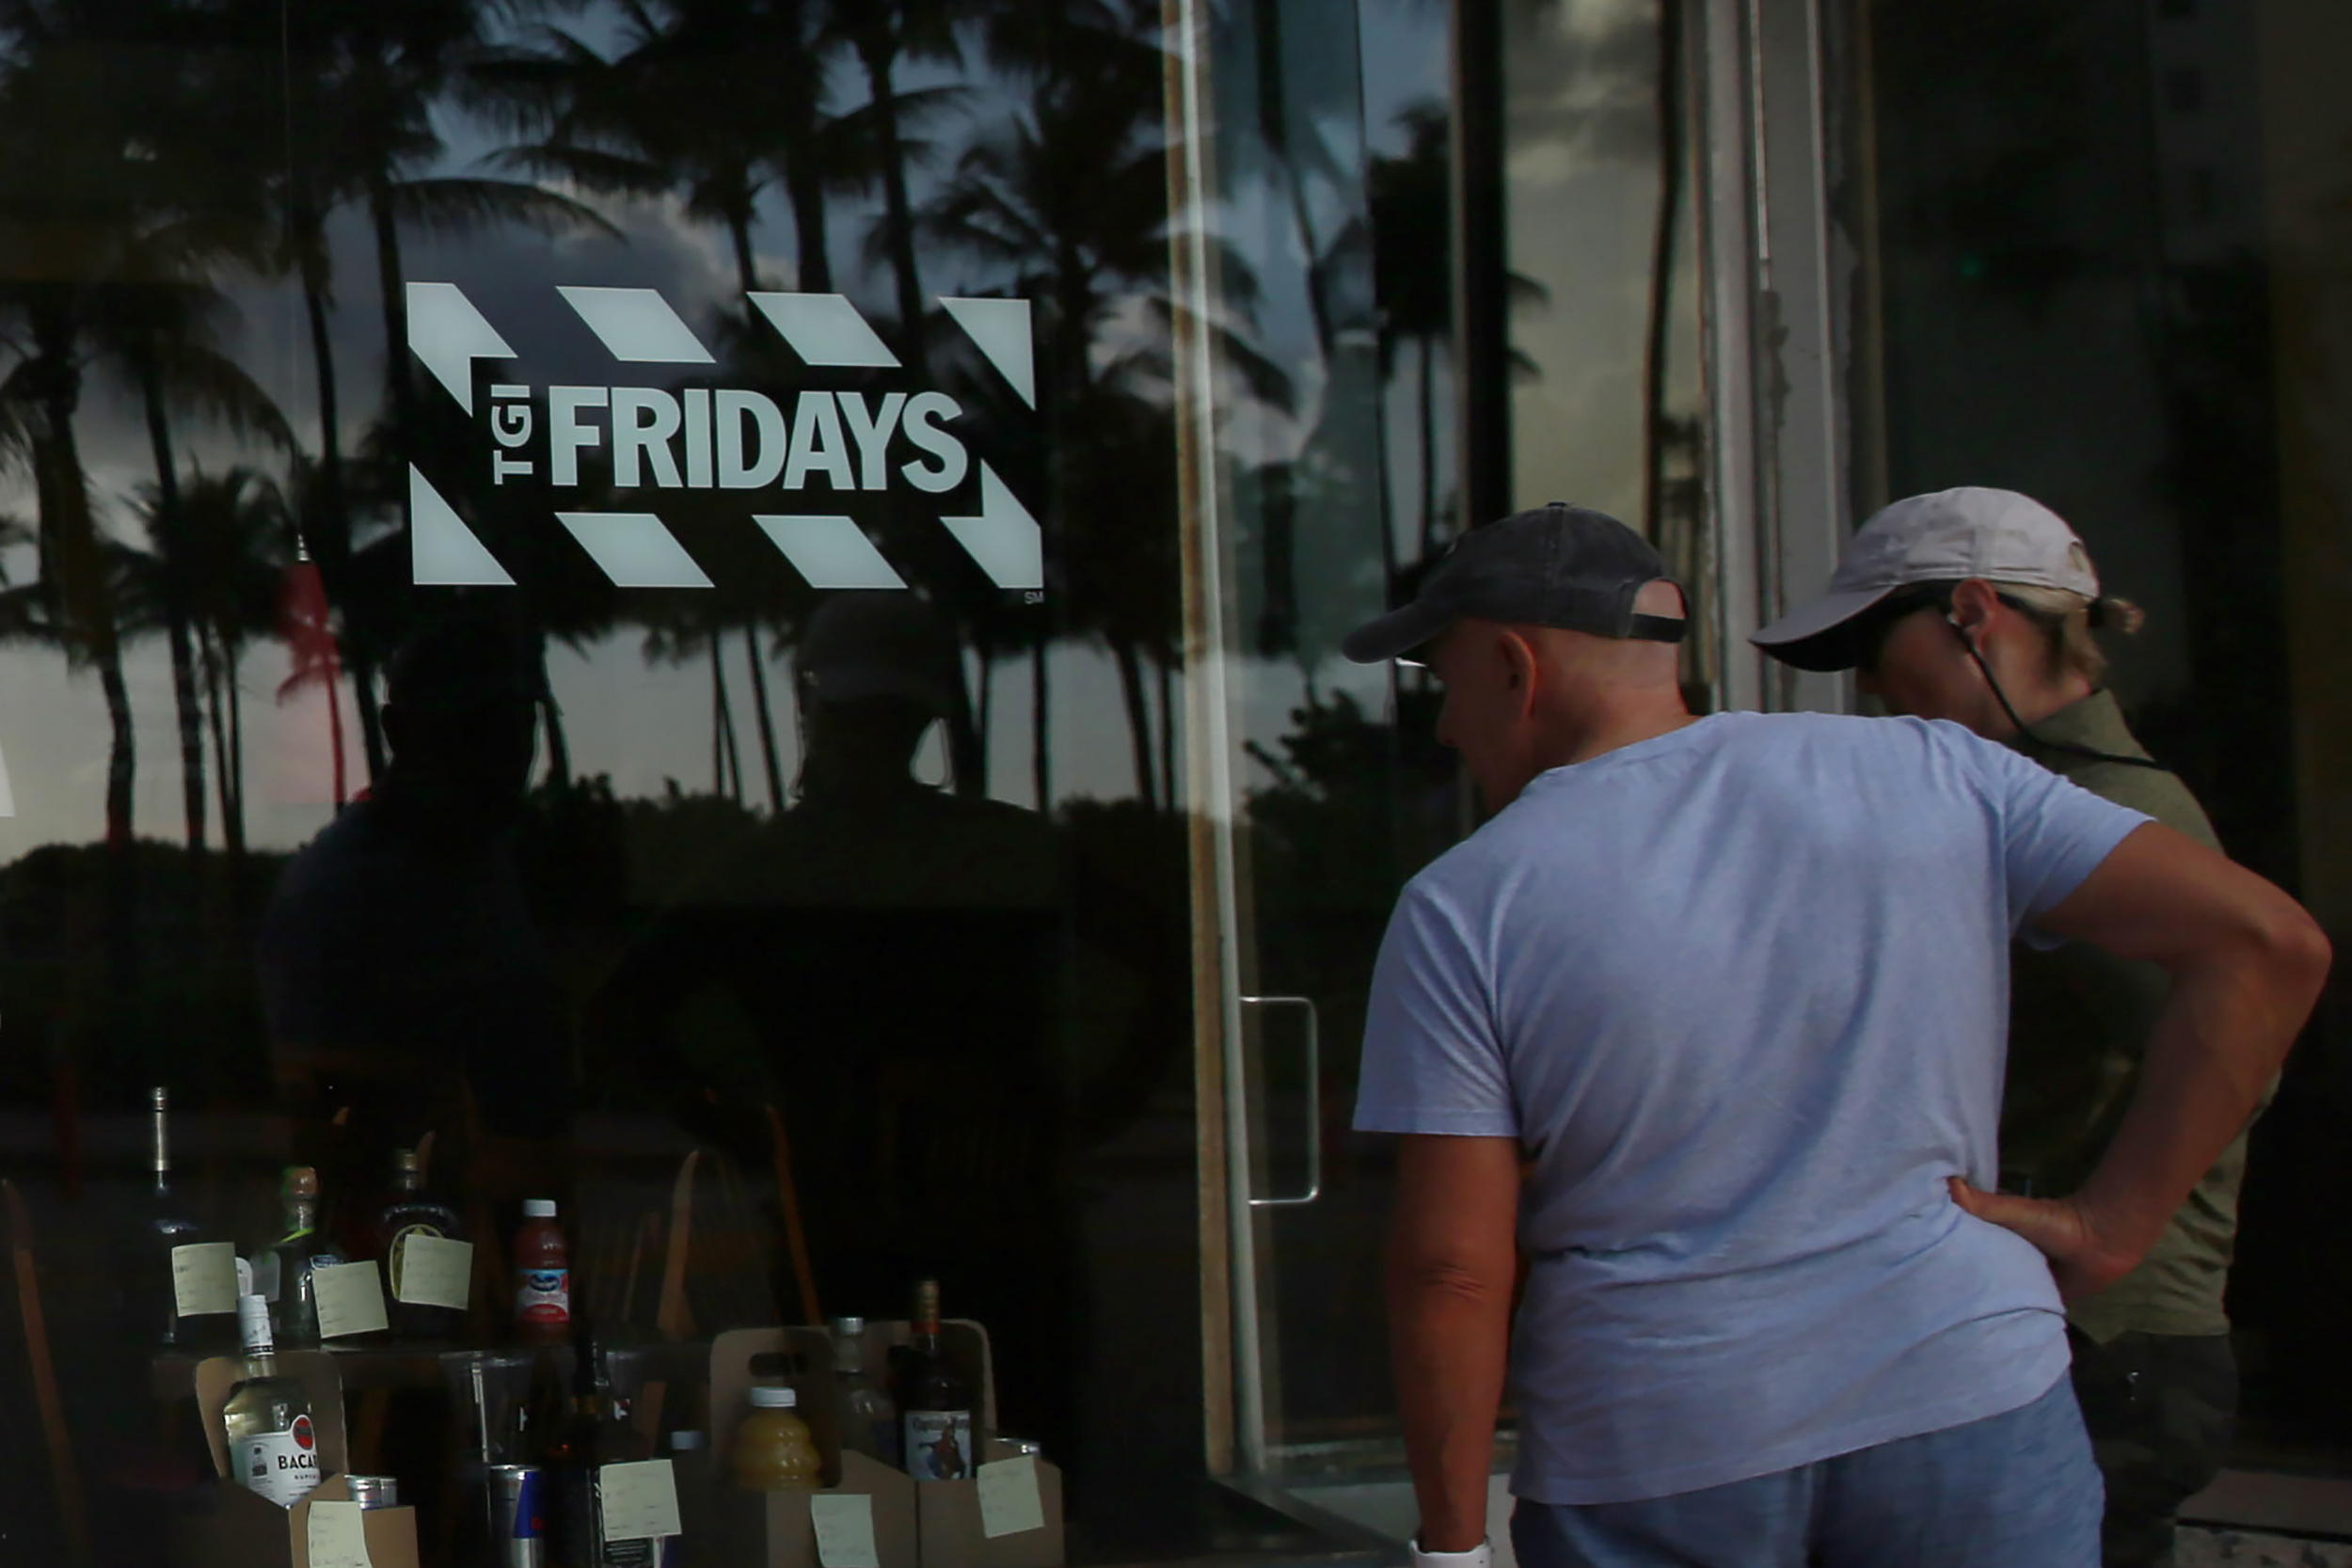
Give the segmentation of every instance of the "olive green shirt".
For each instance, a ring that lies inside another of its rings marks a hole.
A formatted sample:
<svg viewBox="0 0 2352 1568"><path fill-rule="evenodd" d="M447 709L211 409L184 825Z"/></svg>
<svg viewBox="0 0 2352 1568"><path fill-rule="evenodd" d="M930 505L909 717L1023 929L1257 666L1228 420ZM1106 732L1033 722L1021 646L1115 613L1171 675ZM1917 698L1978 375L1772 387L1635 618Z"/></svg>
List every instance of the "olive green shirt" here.
<svg viewBox="0 0 2352 1568"><path fill-rule="evenodd" d="M2156 965L2119 958L2078 942L2047 952L2014 943L2009 1066L2000 1131L2003 1185L2010 1190L2058 1197L2078 1189L2102 1156L2132 1098L2151 1029L2169 994L2169 979ZM2187 1337L2227 1333L2223 1298L2233 1254L2248 1139L2243 1131L2195 1189L2139 1266L2110 1289L2070 1307L2070 1322L2101 1343L2127 1331ZM2177 776L2168 771L2099 761L2019 739L2012 747L2087 790L2218 849L2207 815ZM2040 737L2116 754L2145 757L2110 693L2099 691L2032 726Z"/></svg>

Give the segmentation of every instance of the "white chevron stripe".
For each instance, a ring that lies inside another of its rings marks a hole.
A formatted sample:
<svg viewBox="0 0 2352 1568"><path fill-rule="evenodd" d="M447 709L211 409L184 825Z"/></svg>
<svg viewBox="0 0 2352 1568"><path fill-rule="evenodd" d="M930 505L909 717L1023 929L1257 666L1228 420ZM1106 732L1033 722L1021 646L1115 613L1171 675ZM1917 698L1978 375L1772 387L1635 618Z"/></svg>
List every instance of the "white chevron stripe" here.
<svg viewBox="0 0 2352 1568"><path fill-rule="evenodd" d="M939 302L1032 410L1037 407L1032 309L1027 299L961 298L941 296Z"/></svg>
<svg viewBox="0 0 2352 1568"><path fill-rule="evenodd" d="M557 290L618 361L633 363L714 364L713 357L658 292L653 289L561 286Z"/></svg>
<svg viewBox="0 0 2352 1568"><path fill-rule="evenodd" d="M515 586L513 578L418 468L410 465L409 529L413 584L436 586Z"/></svg>
<svg viewBox="0 0 2352 1568"><path fill-rule="evenodd" d="M410 282L405 285L408 347L469 416L473 411L472 361L480 357L514 358L513 350L455 285L437 282Z"/></svg>
<svg viewBox="0 0 2352 1568"><path fill-rule="evenodd" d="M981 463L982 506L979 516L942 517L942 522L999 588L1041 590L1044 585L1041 531L1038 523L989 465Z"/></svg>
<svg viewBox="0 0 2352 1568"><path fill-rule="evenodd" d="M650 514L563 512L557 517L616 586L627 588L680 588L709 589L715 585L656 515Z"/></svg>
<svg viewBox="0 0 2352 1568"><path fill-rule="evenodd" d="M759 515L754 518L811 587L818 590L902 589L908 586L850 516L841 515Z"/></svg>
<svg viewBox="0 0 2352 1568"><path fill-rule="evenodd" d="M806 363L818 368L894 368L901 364L850 300L842 294L753 293L748 297Z"/></svg>

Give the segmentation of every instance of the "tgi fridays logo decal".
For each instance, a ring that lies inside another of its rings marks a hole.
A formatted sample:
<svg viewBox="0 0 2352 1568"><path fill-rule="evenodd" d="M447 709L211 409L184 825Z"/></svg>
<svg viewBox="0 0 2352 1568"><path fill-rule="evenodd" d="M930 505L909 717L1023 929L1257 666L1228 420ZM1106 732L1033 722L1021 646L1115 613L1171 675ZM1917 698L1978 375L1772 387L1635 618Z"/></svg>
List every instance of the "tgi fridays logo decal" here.
<svg viewBox="0 0 2352 1568"><path fill-rule="evenodd" d="M1035 592L1044 587L1041 533L1033 516L988 464L975 460L954 428L963 410L941 390L800 391L787 402L750 389L613 385L544 387L492 383L486 404L491 481L537 480L559 489L580 486L583 459L604 461L616 489L743 491L747 515L815 589L902 589L908 585L851 516L809 510L811 497L902 488L943 497L979 473L979 515L940 517L943 526L999 588ZM619 365L709 366L716 359L660 294L649 288L563 287L556 292ZM712 581L654 512L558 511L555 517L616 587L710 589ZM456 285L414 281L406 285L409 349L469 415L476 414L474 361L517 356ZM803 362L816 369L894 369L901 363L842 294L751 293L748 300ZM436 586L512 586L514 579L418 467L408 467L412 582ZM1030 309L1026 300L941 298L939 304L1030 408L1037 406Z"/></svg>

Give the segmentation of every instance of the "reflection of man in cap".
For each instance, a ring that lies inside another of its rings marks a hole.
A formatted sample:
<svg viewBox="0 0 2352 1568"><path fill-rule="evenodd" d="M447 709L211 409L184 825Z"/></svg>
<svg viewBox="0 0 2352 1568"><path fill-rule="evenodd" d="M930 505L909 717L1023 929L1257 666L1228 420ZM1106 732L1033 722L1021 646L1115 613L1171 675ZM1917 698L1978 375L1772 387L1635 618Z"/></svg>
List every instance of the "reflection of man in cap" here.
<svg viewBox="0 0 2352 1568"><path fill-rule="evenodd" d="M914 762L927 734L951 710L953 684L961 680L958 647L931 608L909 592L842 593L829 599L811 620L797 653L804 759L797 791L803 801L857 799L923 788L914 778Z"/></svg>
<svg viewBox="0 0 2352 1568"><path fill-rule="evenodd" d="M468 1081L490 1132L545 1136L564 1127L570 1088L551 960L531 918L509 839L524 803L532 752L536 685L518 641L501 626L461 620L424 631L398 651L389 667L383 721L391 762L370 797L348 807L286 866L262 918L259 953L265 1015L282 1071L313 1078L324 1111L350 1102L387 1137L410 1141L436 1126L451 1131L447 1085ZM373 1080L354 1097L341 1084L355 1078Z"/></svg>
<svg viewBox="0 0 2352 1568"><path fill-rule="evenodd" d="M1557 505L1471 532L1426 579L1415 603L1357 633L1346 651L1364 661L1420 652L1447 687L1439 736L1459 749L1494 818L1406 887L1383 944L1369 1010L1357 1126L1402 1135L1390 1288L1401 1408L1422 1521L1415 1550L1424 1568L1483 1565L1491 1438L1508 1361L1519 1418L1514 1539L1522 1564L2084 1568L2097 1562L2100 1482L2070 1388L2060 1292L2099 1288L2132 1266L2238 1128L2293 1039L2326 974L2326 940L2284 895L2210 851L1956 726L1820 715L1687 714L1671 641L1678 598L1650 546L1613 518ZM2066 1203L1994 1196L2008 941L2020 928L2085 941L2171 969L2176 999L2152 1037L2143 1088L2100 1167ZM1522 1307L1510 1323L1516 1239L1532 1259Z"/></svg>

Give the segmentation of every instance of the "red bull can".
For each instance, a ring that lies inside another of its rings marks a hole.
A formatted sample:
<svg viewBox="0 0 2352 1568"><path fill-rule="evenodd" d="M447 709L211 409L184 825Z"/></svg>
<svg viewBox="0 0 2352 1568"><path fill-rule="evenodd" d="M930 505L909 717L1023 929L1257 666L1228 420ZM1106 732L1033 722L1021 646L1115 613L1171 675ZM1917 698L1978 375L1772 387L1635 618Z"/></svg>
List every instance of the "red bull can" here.
<svg viewBox="0 0 2352 1568"><path fill-rule="evenodd" d="M547 1568L546 1544L545 1489L543 1472L536 1466L509 1465L491 1466L488 1475L490 1531L493 1560L498 1568Z"/></svg>

